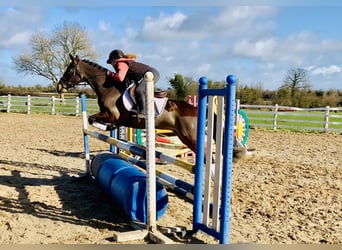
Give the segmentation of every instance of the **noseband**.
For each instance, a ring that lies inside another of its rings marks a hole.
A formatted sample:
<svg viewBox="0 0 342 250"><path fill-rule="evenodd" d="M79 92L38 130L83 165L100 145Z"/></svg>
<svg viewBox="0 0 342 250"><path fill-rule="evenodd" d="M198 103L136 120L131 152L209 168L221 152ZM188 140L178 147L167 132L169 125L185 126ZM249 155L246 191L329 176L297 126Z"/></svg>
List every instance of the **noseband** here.
<svg viewBox="0 0 342 250"><path fill-rule="evenodd" d="M62 86L63 88L68 89L74 87L75 85L79 85L79 84L81 81L77 83L75 84L70 83L70 79L75 76L76 76L81 80L82 80L82 78L77 66L76 64L75 67L73 71L73 73L70 77L69 79L65 79L67 78L64 76L61 77L59 82Z"/></svg>

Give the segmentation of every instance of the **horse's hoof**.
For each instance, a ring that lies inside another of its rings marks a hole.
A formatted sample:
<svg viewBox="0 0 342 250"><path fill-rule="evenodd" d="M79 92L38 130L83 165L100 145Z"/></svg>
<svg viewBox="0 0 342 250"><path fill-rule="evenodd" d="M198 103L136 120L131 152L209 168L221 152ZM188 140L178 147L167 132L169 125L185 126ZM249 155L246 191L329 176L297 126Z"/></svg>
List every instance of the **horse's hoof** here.
<svg viewBox="0 0 342 250"><path fill-rule="evenodd" d="M111 131L116 129L117 127L113 124L107 124L107 131Z"/></svg>
<svg viewBox="0 0 342 250"><path fill-rule="evenodd" d="M246 149L239 147L237 147L233 149L233 160L235 163L242 159L244 159L246 157L247 153L246 154L247 150Z"/></svg>
<svg viewBox="0 0 342 250"><path fill-rule="evenodd" d="M93 116L89 116L88 121L91 126L95 121L95 117Z"/></svg>

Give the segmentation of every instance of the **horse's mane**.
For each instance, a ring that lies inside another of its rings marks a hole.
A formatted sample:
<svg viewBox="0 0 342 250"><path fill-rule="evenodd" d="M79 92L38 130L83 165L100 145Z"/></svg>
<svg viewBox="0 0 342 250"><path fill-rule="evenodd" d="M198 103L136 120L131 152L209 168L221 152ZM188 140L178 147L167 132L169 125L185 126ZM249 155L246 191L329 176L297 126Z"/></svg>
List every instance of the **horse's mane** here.
<svg viewBox="0 0 342 250"><path fill-rule="evenodd" d="M108 69L94 62L90 61L86 59L82 59L82 61L101 70L103 71L107 71Z"/></svg>

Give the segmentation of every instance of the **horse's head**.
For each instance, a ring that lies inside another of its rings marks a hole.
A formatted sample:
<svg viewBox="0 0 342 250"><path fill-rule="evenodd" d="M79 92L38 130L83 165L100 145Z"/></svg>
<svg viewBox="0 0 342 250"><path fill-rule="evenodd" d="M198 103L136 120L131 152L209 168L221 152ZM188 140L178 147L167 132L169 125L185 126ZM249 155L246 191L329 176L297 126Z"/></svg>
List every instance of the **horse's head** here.
<svg viewBox="0 0 342 250"><path fill-rule="evenodd" d="M80 83L84 81L83 80L82 77L78 69L78 64L80 61L79 57L76 55L75 57L71 55L69 55L71 60L70 64L68 66L65 71L63 75L60 79L57 85L57 89L58 93L61 93L66 91L67 89L71 88Z"/></svg>

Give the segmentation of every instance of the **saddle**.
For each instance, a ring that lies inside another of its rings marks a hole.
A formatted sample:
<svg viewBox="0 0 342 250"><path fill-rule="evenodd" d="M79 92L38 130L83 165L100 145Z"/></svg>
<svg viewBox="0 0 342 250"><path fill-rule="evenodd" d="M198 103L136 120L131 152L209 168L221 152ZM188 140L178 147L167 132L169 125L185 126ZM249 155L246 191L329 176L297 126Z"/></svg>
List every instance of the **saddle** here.
<svg viewBox="0 0 342 250"><path fill-rule="evenodd" d="M134 106L135 106L136 101L135 100L135 90L137 86L134 82L126 89L123 95L123 104L127 111L132 111ZM166 91L155 91L154 94L154 99L155 117L159 116L163 111L167 102L168 99Z"/></svg>
<svg viewBox="0 0 342 250"><path fill-rule="evenodd" d="M132 99L135 100L135 90L137 86L136 84L134 84L130 85L127 89L129 90L129 94ZM154 93L154 97L157 98L166 98L167 96L167 91L155 91Z"/></svg>

